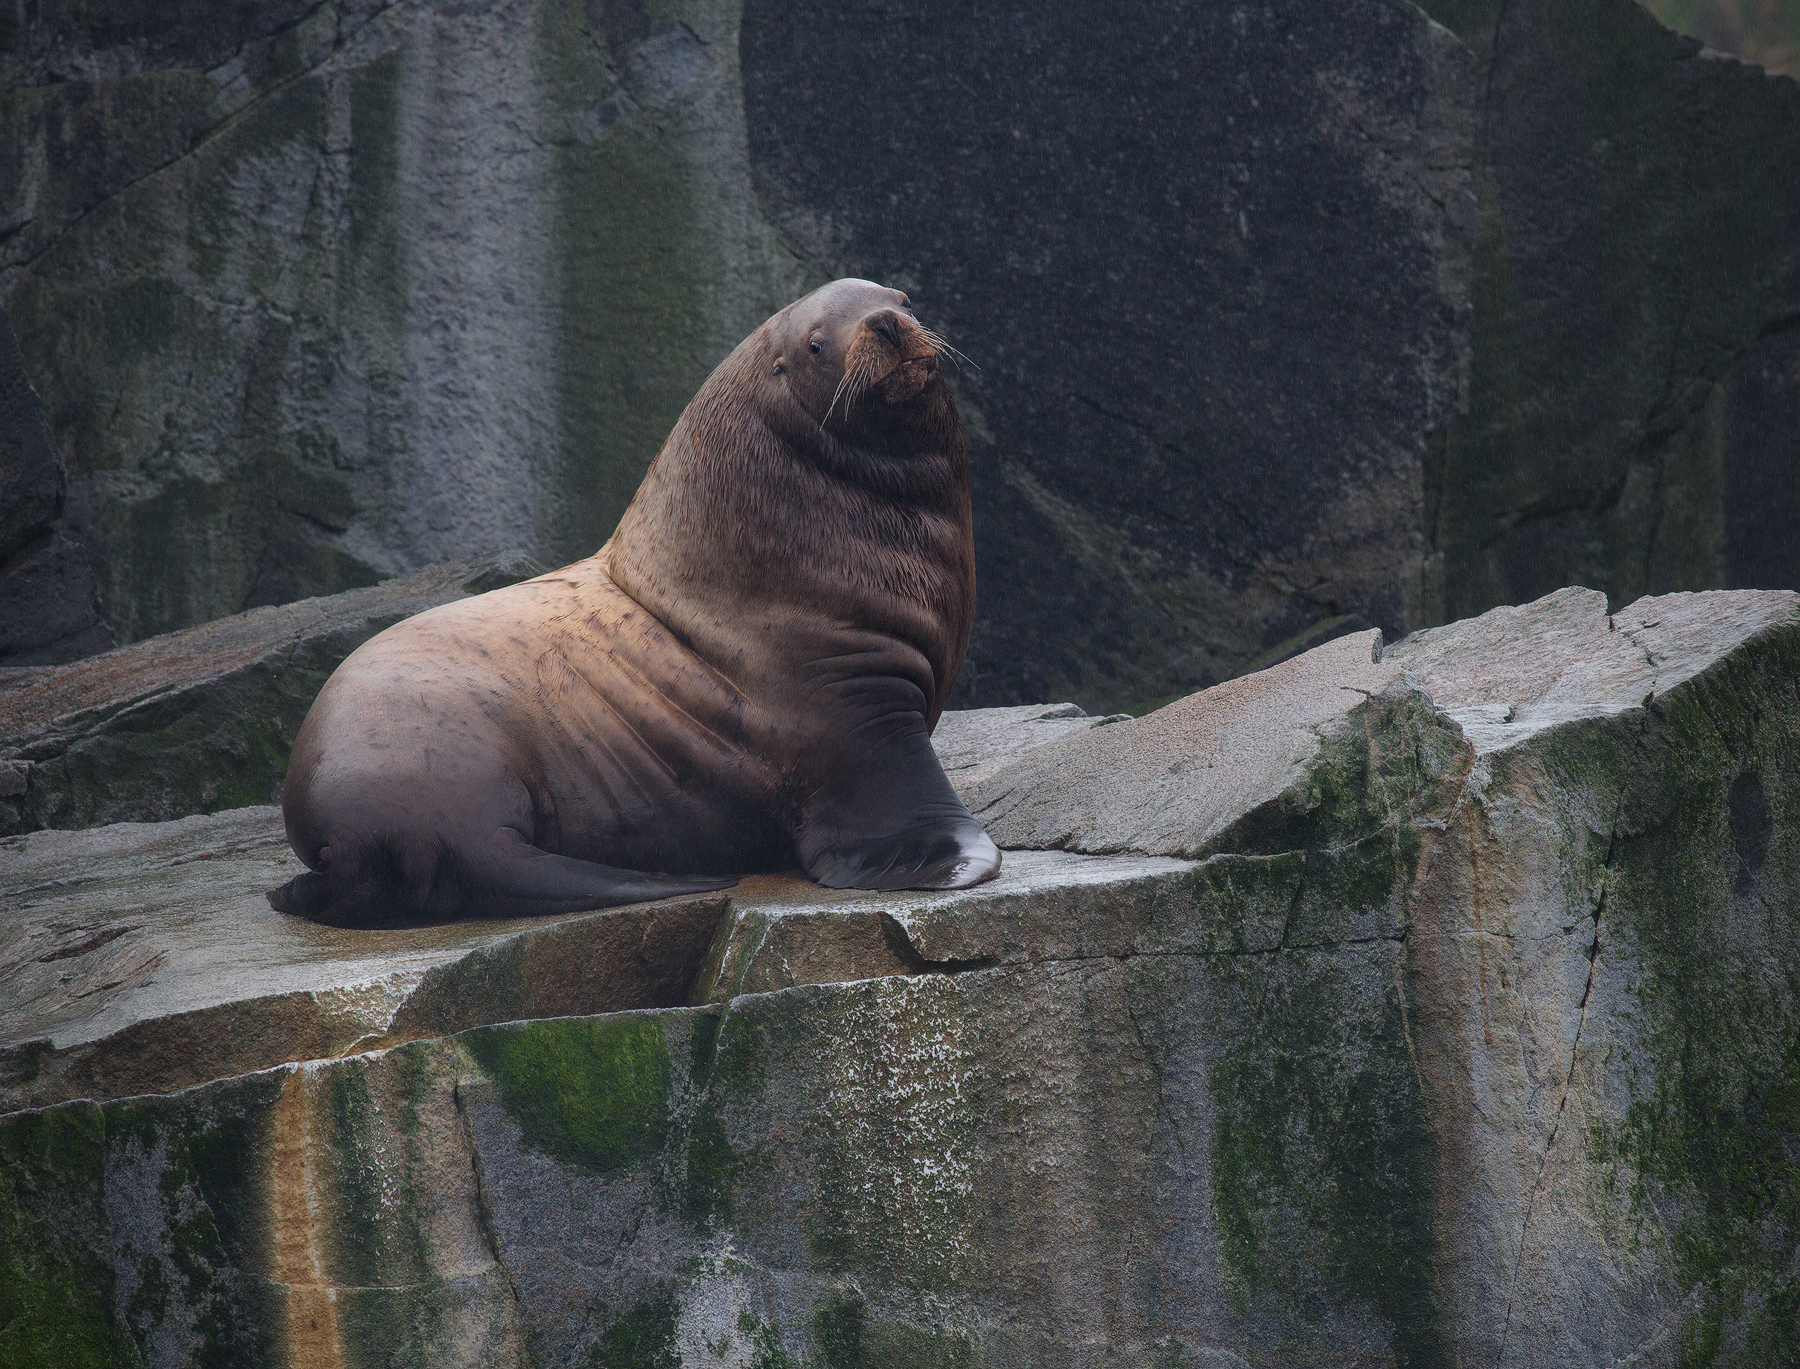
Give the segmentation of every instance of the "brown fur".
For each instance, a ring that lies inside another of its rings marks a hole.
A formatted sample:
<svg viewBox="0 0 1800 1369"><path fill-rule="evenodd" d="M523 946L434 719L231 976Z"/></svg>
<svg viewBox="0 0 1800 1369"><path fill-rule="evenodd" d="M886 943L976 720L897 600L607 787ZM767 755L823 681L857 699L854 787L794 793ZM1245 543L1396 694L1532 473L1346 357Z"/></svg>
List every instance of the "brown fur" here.
<svg viewBox="0 0 1800 1369"><path fill-rule="evenodd" d="M924 739L942 710L967 646L975 595L967 448L933 348L897 294L865 282L837 282L772 317L717 367L678 421L611 539L593 557L521 584L432 610L383 632L352 655L326 685L298 735L282 797L291 844L313 873L270 895L275 906L334 921L566 910L718 885L719 879L640 876L646 869L702 877L802 864L819 879L868 887L972 882L997 870L998 856L951 792Z"/></svg>

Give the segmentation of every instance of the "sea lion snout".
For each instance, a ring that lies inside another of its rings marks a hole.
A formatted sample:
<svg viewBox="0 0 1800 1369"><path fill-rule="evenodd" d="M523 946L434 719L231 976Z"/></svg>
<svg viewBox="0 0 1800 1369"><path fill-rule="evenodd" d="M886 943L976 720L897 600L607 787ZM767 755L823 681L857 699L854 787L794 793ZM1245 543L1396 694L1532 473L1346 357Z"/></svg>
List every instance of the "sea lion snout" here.
<svg viewBox="0 0 1800 1369"><path fill-rule="evenodd" d="M888 404L905 403L916 398L939 377L937 352L930 334L908 314L890 307L878 308L861 318L846 357L846 375L850 378L846 398L853 402L857 396L872 392Z"/></svg>
<svg viewBox="0 0 1800 1369"><path fill-rule="evenodd" d="M924 359L935 360L937 354L929 333L910 315L891 308L883 308L873 312L862 321L864 328L897 354L896 361L912 362Z"/></svg>
<svg viewBox="0 0 1800 1369"><path fill-rule="evenodd" d="M864 325L868 328L897 352L903 349L903 325L897 312L891 309L882 309L867 318Z"/></svg>

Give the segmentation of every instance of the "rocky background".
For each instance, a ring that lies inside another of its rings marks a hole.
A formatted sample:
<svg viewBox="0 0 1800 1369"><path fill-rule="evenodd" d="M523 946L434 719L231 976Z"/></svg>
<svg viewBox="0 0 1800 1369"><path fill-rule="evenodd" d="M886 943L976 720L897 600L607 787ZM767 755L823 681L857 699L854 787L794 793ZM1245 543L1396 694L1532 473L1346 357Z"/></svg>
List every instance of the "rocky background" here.
<svg viewBox="0 0 1800 1369"><path fill-rule="evenodd" d="M1800 0L1651 0L1646 7L1666 25L1700 38L1708 47L1752 61L1771 71L1800 79Z"/></svg>
<svg viewBox="0 0 1800 1369"><path fill-rule="evenodd" d="M1502 1365L1757 1368L1800 1358L1800 601L1800 575L1800 86L1675 35L1626 0L1060 6L663 0L258 3L0 0L0 658L0 892L0 1365L543 1365L820 1369ZM997 882L948 894L837 895L777 874L711 896L560 918L351 933L271 913L262 896L296 867L271 797L300 717L336 662L387 623L594 549L694 386L744 331L808 285L849 272L901 283L974 361L957 378L974 454L983 614L958 701L933 740L953 782L1008 854ZM1776 66L1790 50L1780 0L1661 0L1659 16Z"/></svg>
<svg viewBox="0 0 1800 1369"><path fill-rule="evenodd" d="M1800 265L1800 86L1663 30L1638 6L1581 0L1550 4L1460 0L1431 7L1468 42L1482 66L1477 167L1481 208L1475 240L1475 328L1468 399L1428 464L1427 533L1442 562L1446 617L1457 617L1575 583L1604 588L1616 604L1669 589L1794 586L1800 575Z"/></svg>
<svg viewBox="0 0 1800 1369"><path fill-rule="evenodd" d="M7 0L0 7L0 293L58 470L0 552L0 663L52 663L229 615L515 548L548 565L589 553L606 537L668 427L711 366L768 313L823 279L856 273L899 284L974 363L957 377L974 452L981 605L959 704L1061 699L1133 711L1353 629L1399 634L1579 581L1622 603L1649 591L1800 584L1800 84L1701 48L1626 0L1242 6L1136 0L1095 11L913 0L847 8L808 0L500 0L493 4L272 0L232 7ZM1772 21L1739 24L1746 52L1774 54Z"/></svg>

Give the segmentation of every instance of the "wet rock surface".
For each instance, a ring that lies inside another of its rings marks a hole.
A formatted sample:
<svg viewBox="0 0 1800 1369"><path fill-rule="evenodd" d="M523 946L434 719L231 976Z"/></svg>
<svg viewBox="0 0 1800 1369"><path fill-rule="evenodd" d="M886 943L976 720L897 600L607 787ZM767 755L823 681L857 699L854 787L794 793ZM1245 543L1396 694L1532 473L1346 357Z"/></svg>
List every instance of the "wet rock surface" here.
<svg viewBox="0 0 1800 1369"><path fill-rule="evenodd" d="M292 868L272 809L0 841L3 1114L0 1118L0 1348L24 1363L165 1363L221 1352L250 1363L1008 1365L1777 1364L1793 1357L1800 1070L1800 596L1770 593L1664 595L1608 616L1601 594L1573 590L1389 644L1351 637L1138 720L1098 723L1049 706L948 719L941 748L1008 847L1000 879L970 891L866 895L765 876L716 895L536 922L352 933L274 915L259 896Z"/></svg>
<svg viewBox="0 0 1800 1369"><path fill-rule="evenodd" d="M351 651L385 627L436 605L528 578L543 569L520 553L441 565L370 588L248 612L60 666L0 670L0 834L128 821L142 822L271 801L280 784L294 736L326 678Z"/></svg>

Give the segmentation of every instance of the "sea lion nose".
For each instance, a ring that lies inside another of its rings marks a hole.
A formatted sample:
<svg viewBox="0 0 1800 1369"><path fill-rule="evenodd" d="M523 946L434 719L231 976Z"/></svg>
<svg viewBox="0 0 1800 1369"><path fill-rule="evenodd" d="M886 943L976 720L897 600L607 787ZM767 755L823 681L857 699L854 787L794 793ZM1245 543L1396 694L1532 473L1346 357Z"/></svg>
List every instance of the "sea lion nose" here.
<svg viewBox="0 0 1800 1369"><path fill-rule="evenodd" d="M898 315L892 310L883 310L867 319L867 326L896 350L901 346L901 324Z"/></svg>

